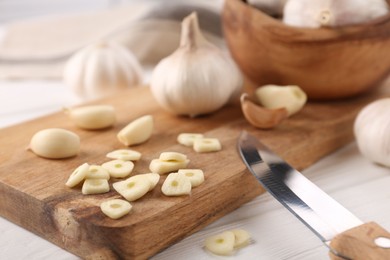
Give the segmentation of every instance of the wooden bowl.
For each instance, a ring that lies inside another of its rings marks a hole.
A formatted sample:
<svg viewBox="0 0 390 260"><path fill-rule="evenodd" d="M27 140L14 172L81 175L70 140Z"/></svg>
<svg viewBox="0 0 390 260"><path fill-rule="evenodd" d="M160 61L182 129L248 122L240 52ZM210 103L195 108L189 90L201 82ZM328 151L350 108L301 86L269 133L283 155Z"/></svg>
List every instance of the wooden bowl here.
<svg viewBox="0 0 390 260"><path fill-rule="evenodd" d="M268 84L287 85L292 84L300 86L307 94L310 99L327 100L351 97L365 92L377 86L390 74L390 14L363 25L334 28L322 28L318 29L304 28L298 28L286 25L282 21L270 16L240 0L226 0L222 14L222 20L223 30L230 52L243 73L257 86Z"/></svg>

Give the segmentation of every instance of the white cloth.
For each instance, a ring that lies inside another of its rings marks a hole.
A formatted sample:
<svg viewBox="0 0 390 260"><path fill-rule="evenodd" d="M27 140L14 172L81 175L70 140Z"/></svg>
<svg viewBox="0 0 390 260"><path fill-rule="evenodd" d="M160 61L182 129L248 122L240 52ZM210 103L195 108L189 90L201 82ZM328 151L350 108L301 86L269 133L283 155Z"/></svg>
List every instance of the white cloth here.
<svg viewBox="0 0 390 260"><path fill-rule="evenodd" d="M223 47L223 40L221 32L219 15L223 4L222 0L201 0L196 2L160 1L148 1L135 3L112 8L107 10L57 16L50 16L11 23L5 26L5 34L0 44L0 78L6 79L25 78L53 78L57 79L61 77L63 65L70 56L82 47L102 39L116 40L129 48L144 66L153 65L163 58L171 53L178 47L180 34L180 22L187 15L194 11L198 13L201 28L206 32L206 37L218 46Z"/></svg>

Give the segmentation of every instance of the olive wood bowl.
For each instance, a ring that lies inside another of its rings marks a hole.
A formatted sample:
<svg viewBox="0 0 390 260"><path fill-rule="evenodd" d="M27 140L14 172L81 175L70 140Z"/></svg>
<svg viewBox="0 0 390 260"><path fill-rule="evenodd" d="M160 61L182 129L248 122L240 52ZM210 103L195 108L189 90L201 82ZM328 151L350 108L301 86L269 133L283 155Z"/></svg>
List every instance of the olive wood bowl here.
<svg viewBox="0 0 390 260"><path fill-rule="evenodd" d="M368 91L378 86L390 73L390 14L365 24L334 28L299 28L286 25L279 19L272 17L240 0L225 0L222 15L222 25L225 39L231 54L245 76L257 86L268 84L285 85L298 85L304 90L310 99L321 100L330 100L351 97Z"/></svg>

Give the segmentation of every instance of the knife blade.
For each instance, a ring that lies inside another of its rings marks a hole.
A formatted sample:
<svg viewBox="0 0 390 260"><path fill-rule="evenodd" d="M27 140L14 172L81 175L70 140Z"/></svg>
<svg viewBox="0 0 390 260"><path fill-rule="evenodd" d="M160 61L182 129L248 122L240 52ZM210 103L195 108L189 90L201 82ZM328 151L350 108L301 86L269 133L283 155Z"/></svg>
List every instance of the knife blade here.
<svg viewBox="0 0 390 260"><path fill-rule="evenodd" d="M322 240L329 248L329 255L331 259L348 259L367 260L390 259L390 233L374 222L365 223L355 216L323 191L253 136L244 131L241 134L238 140L238 150L244 162L249 170L269 193L273 196L294 215L300 220Z"/></svg>

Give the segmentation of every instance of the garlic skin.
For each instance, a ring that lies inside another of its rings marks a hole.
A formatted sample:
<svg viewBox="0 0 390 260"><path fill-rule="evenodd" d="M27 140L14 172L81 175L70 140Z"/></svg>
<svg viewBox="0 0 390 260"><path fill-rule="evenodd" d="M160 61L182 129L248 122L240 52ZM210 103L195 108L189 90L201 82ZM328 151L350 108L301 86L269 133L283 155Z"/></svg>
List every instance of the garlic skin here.
<svg viewBox="0 0 390 260"><path fill-rule="evenodd" d="M359 150L365 157L374 162L390 168L390 98L384 98L373 102L364 107L359 113L354 122L354 133Z"/></svg>
<svg viewBox="0 0 390 260"><path fill-rule="evenodd" d="M389 12L389 7L386 0L324 0L288 0L284 8L283 22L289 25L298 27L317 28L324 26L332 27L354 25L364 23L385 15Z"/></svg>
<svg viewBox="0 0 390 260"><path fill-rule="evenodd" d="M77 95L87 100L97 99L117 93L118 91L139 85L142 81L142 71L141 66L131 51L116 43L107 41L90 45L77 52L66 62L63 73L63 79L66 85L70 87Z"/></svg>
<svg viewBox="0 0 390 260"><path fill-rule="evenodd" d="M241 88L243 82L241 74L233 61L230 57L215 46L208 42L203 36L199 28L197 14L193 13L183 20L180 46L174 53L160 61L154 69L151 80L151 89L154 96L158 103L165 109L177 115L185 115L194 116L211 113L223 107L233 96L238 94Z"/></svg>

